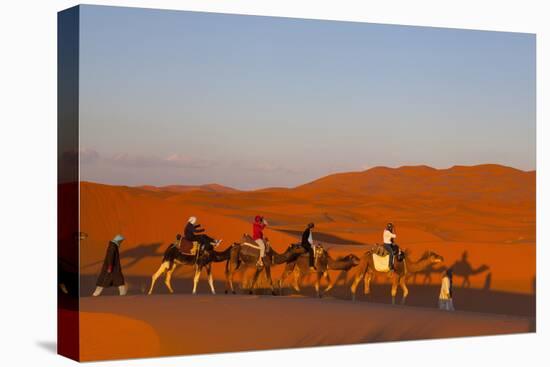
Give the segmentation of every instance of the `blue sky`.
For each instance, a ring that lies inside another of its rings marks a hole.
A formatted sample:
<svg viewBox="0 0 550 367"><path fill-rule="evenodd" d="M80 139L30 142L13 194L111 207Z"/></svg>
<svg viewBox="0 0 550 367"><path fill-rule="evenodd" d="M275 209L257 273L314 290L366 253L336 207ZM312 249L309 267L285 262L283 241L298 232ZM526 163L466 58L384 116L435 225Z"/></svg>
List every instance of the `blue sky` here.
<svg viewBox="0 0 550 367"><path fill-rule="evenodd" d="M334 172L362 170L374 166L429 165L440 169L460 164L498 163L526 170L535 169L535 36L530 34L479 31L205 13L91 6L81 8L80 91L80 138L82 154L81 178L89 181L130 185L200 184L213 182L246 189L270 186L294 186Z"/></svg>

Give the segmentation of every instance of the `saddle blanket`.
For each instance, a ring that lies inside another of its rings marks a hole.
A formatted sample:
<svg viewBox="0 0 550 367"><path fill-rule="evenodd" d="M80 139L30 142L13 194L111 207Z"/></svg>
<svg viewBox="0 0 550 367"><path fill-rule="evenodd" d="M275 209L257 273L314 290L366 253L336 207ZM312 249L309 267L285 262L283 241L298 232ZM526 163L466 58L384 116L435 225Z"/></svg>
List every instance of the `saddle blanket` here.
<svg viewBox="0 0 550 367"><path fill-rule="evenodd" d="M196 255L199 247L199 243L195 241L191 242L192 241L182 240L179 245L179 249L182 254L189 255Z"/></svg>
<svg viewBox="0 0 550 367"><path fill-rule="evenodd" d="M376 271L383 272L389 272L389 255L381 256L378 255L374 253L372 254L374 266Z"/></svg>

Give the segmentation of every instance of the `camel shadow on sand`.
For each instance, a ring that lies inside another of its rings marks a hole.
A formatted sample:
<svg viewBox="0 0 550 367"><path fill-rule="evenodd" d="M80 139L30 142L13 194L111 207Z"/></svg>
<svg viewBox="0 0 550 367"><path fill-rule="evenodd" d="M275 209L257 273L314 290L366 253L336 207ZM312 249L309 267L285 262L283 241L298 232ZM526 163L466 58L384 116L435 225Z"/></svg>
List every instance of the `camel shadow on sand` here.
<svg viewBox="0 0 550 367"><path fill-rule="evenodd" d="M464 251L460 258L450 264L453 264L449 267L453 269L454 284L455 288L471 288L471 277L473 277L486 273L484 285L482 289L487 291L490 290L492 281L492 273L489 272L490 268L487 264L482 264L476 267L472 265L468 251ZM408 276L408 284L415 285L427 285L438 284L441 278L442 274L448 267L441 264L431 264L424 269Z"/></svg>
<svg viewBox="0 0 550 367"><path fill-rule="evenodd" d="M145 244L140 244L137 246L132 248L126 249L121 248L120 255L121 260L123 269L131 268L144 259L149 258L157 258L161 255L164 250L165 249L160 247L164 244L160 242L153 243ZM85 269L102 264L103 263L103 259L98 261L85 265L81 268Z"/></svg>

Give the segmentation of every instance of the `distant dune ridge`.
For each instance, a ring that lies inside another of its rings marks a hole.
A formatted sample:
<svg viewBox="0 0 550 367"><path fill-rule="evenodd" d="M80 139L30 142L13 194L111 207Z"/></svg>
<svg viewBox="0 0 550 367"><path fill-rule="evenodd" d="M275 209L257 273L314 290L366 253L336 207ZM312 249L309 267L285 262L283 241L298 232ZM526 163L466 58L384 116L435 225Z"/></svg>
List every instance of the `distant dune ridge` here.
<svg viewBox="0 0 550 367"><path fill-rule="evenodd" d="M311 221L315 222L317 231L330 235L325 238L338 238L367 245L380 242L384 225L390 221L395 224L399 244L411 251L412 257L419 257L424 250L432 249L444 256L446 265L451 265L466 253L465 261L473 270L487 264L488 272L471 275L471 287L484 287L486 274L491 273L490 285L492 289L528 293L533 291L535 272L535 243L536 173L498 165L474 166L457 166L447 169L435 169L423 166L392 168L377 167L361 172L341 173L330 175L294 188L272 188L250 191L242 191L215 184L193 186L175 185L161 187L147 186L136 187L114 186L88 182L81 182L81 230L90 236L81 244L81 271L86 274L97 273L108 240L120 232L128 238L121 249L124 272L136 275L150 275L156 268L166 247L183 228L189 216L195 215L212 236L224 239L222 249L239 240L243 232L250 232L252 219L257 214L265 215L271 226L265 231L275 249L282 250L297 239L294 234ZM369 246L326 244L334 254L363 253ZM223 278L223 265L215 269L215 277Z"/></svg>
<svg viewBox="0 0 550 367"><path fill-rule="evenodd" d="M217 184L206 184L204 185L170 185L157 187L157 186L148 185L138 186L138 188L153 191L181 192L194 191L223 192L221 193L234 192L238 192L239 190L225 186Z"/></svg>

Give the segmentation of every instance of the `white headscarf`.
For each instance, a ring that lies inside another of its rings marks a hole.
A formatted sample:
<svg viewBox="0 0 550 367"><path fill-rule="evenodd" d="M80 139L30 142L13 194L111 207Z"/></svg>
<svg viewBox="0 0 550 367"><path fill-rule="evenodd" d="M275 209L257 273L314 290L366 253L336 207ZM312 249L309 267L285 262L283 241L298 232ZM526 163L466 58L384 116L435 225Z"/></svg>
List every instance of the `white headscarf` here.
<svg viewBox="0 0 550 367"><path fill-rule="evenodd" d="M110 241L112 242L119 246L120 246L121 242L125 239L123 235L118 234Z"/></svg>
<svg viewBox="0 0 550 367"><path fill-rule="evenodd" d="M196 223L197 219L196 217L192 216L188 219L188 221L189 223L194 224Z"/></svg>

